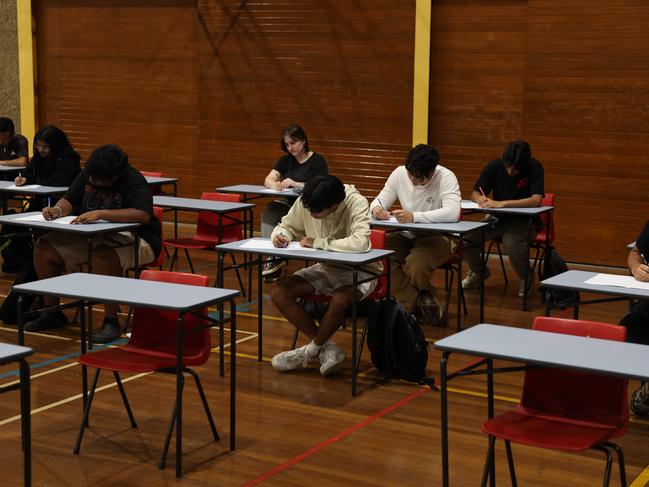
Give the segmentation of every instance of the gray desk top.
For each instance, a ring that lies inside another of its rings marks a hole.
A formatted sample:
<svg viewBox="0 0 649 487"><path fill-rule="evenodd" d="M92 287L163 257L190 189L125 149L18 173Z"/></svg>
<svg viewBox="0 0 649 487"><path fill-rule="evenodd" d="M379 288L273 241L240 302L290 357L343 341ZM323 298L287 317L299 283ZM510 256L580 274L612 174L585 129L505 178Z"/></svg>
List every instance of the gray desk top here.
<svg viewBox="0 0 649 487"><path fill-rule="evenodd" d="M28 294L39 294L76 299L82 299L94 302L105 302L154 308L158 308L178 311L203 307L238 296L240 292L235 290L142 280L119 277L82 273L74 273L14 286L15 291Z"/></svg>
<svg viewBox="0 0 649 487"><path fill-rule="evenodd" d="M44 229L50 231L64 231L70 233L82 234L89 235L130 230L140 227L140 223L105 223L69 224L57 223L54 221L43 222L39 221L19 220L23 217L40 214L40 212L27 212L25 213L19 213L0 216L0 224L9 223L19 226Z"/></svg>
<svg viewBox="0 0 649 487"><path fill-rule="evenodd" d="M630 298L649 299L649 291L641 289L627 288L616 286L611 286L587 284L583 283L599 273L592 272L573 270L568 271L544 280L540 284L541 287L572 290L596 293L597 294L607 294Z"/></svg>
<svg viewBox="0 0 649 487"><path fill-rule="evenodd" d="M545 206L521 208L483 208L475 207L475 203L470 200L462 200L461 207L464 210L482 213L505 214L527 216L532 216L539 215L546 212L552 211L555 208L551 206Z"/></svg>
<svg viewBox="0 0 649 487"><path fill-rule="evenodd" d="M262 185L256 185L240 184L229 186L216 188L215 190L220 192L244 194L252 194L270 196L281 196L291 198L295 198L299 197L299 192L295 191L292 189L281 191L276 191L268 188Z"/></svg>
<svg viewBox="0 0 649 487"><path fill-rule="evenodd" d="M266 242L270 239L262 238L253 238L225 244L217 245L215 249L221 252L238 252L258 255L282 257L291 259L306 260L342 264L354 266L359 266L383 259L395 252L382 249L372 249L368 252L362 253L351 253L337 252L315 249L317 250L301 250L297 249L293 250L279 248L265 249L241 248L242 245L249 241L255 241Z"/></svg>
<svg viewBox="0 0 649 487"><path fill-rule="evenodd" d="M604 374L645 380L649 379L649 346L561 334L488 324L480 324L438 341L433 345L440 350L507 360L529 364L581 370Z"/></svg>
<svg viewBox="0 0 649 487"><path fill-rule="evenodd" d="M65 193L69 187L41 186L37 188L33 188L9 187L14 185L14 181L0 181L0 192L23 194L44 195L49 195Z"/></svg>
<svg viewBox="0 0 649 487"><path fill-rule="evenodd" d="M19 360L32 354L33 350L28 347L14 345L12 344L0 343L0 363L6 363L14 361Z"/></svg>
<svg viewBox="0 0 649 487"><path fill-rule="evenodd" d="M168 177L144 176L148 184L153 185L170 184L178 181L178 178Z"/></svg>
<svg viewBox="0 0 649 487"><path fill-rule="evenodd" d="M26 166L12 166L1 164L0 165L0 172L10 172L14 171L17 172L25 169Z"/></svg>
<svg viewBox="0 0 649 487"><path fill-rule="evenodd" d="M377 228L387 228L417 232L436 232L448 234L464 234L473 232L489 225L488 223L482 222L462 221L454 223L396 223L372 218L371 222L371 226Z"/></svg>
<svg viewBox="0 0 649 487"><path fill-rule="evenodd" d="M186 198L167 196L153 196L153 205L162 207L181 210L198 211L208 211L223 214L253 208L255 205L251 203L235 202L227 202L190 198Z"/></svg>

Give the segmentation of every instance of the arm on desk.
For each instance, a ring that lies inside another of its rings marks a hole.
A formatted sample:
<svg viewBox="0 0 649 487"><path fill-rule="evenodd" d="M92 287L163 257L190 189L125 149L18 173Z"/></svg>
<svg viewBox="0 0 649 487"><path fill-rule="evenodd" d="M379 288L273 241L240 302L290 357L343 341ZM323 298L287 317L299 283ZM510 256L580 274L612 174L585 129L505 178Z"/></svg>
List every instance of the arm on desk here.
<svg viewBox="0 0 649 487"><path fill-rule="evenodd" d="M268 174L264 180L264 184L267 188L279 191L283 190L281 183L280 178L281 180L281 175L278 170L272 169Z"/></svg>
<svg viewBox="0 0 649 487"><path fill-rule="evenodd" d="M539 207L542 199L542 195L538 194L534 194L527 198L520 199L516 200L505 200L499 201L486 198L484 202L478 204L483 208L518 208ZM473 194L472 197L473 200Z"/></svg>
<svg viewBox="0 0 649 487"><path fill-rule="evenodd" d="M64 198L60 198L57 202L53 207L45 207L42 212L44 219L49 221L66 216L72 213L74 208L68 200Z"/></svg>
<svg viewBox="0 0 649 487"><path fill-rule="evenodd" d="M126 208L122 209L102 210L89 211L80 215L71 222L73 224L79 224L88 223L103 219L115 223L139 223L144 225L149 223L151 216L145 211L133 208Z"/></svg>
<svg viewBox="0 0 649 487"><path fill-rule="evenodd" d="M630 251L627 261L628 267L635 279L639 281L645 282L649 282L649 265L646 264L638 248L636 247Z"/></svg>
<svg viewBox="0 0 649 487"><path fill-rule="evenodd" d="M2 165L16 167L23 167L27 165L27 158L26 156L22 156L14 159L2 161Z"/></svg>

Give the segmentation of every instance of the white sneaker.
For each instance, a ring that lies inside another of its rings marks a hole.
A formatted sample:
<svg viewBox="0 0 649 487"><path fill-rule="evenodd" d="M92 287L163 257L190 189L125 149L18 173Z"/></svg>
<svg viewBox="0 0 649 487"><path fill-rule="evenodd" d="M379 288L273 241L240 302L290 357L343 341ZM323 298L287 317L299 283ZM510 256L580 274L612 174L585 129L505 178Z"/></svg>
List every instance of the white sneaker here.
<svg viewBox="0 0 649 487"><path fill-rule="evenodd" d="M296 349L279 353L273 357L271 362L272 367L280 371L288 371L301 368L306 368L310 360L314 358L309 356L306 351L307 344Z"/></svg>
<svg viewBox="0 0 649 487"><path fill-rule="evenodd" d="M334 372L339 369L346 356L345 352L332 341L329 341L321 347L319 354L321 366L320 367L320 371L321 375L326 376Z"/></svg>
<svg viewBox="0 0 649 487"><path fill-rule="evenodd" d="M466 276L462 281L462 285L463 289L474 289L479 287L480 283L480 273L474 272L470 269ZM489 268L484 268L484 280L488 279L491 276Z"/></svg>

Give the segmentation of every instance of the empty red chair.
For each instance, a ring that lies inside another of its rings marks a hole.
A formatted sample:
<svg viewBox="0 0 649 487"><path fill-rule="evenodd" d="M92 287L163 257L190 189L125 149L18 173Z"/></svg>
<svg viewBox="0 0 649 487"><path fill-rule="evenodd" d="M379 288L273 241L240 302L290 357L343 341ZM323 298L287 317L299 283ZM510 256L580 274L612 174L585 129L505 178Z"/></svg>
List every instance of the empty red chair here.
<svg viewBox="0 0 649 487"><path fill-rule="evenodd" d="M216 245L243 240L243 228L241 212L233 212L222 215L220 230L219 226L219 215L208 211L200 211L198 214L196 232L194 236L190 237L166 239L163 245L174 249L169 269L173 271L179 249L184 250L187 259L192 273L195 272L188 250L213 250ZM226 202L241 202L241 194L231 194L211 192L203 192L201 199ZM230 254L240 287L245 297L245 291L234 255Z"/></svg>
<svg viewBox="0 0 649 487"><path fill-rule="evenodd" d="M78 454L85 429L88 424L88 419L100 371L103 369L112 371L116 381L127 413L133 428L137 427L119 375L120 372L139 373L154 372L177 373L176 332L178 313L174 311L135 307L133 318L132 333L128 343L114 348L107 348L80 356L77 362L96 369L73 453ZM191 374L196 384L215 441L220 440L198 375L190 367L203 365L210 357L211 347L209 328L205 326L206 320L192 313L187 313L184 317L183 325L186 332L195 331L184 336L184 341L182 362L184 372ZM208 277L195 274L153 270L144 270L139 279L208 287ZM164 468L172 431L169 427L162 451L159 468ZM170 425L177 419L177 405L173 406ZM199 310L200 315L207 315L208 309ZM160 398L162 406L165 398Z"/></svg>
<svg viewBox="0 0 649 487"><path fill-rule="evenodd" d="M609 484L612 460L610 448L614 449L618 455L622 485L626 485L623 455L621 449L609 440L622 435L626 432L629 418L627 394L627 380L623 378L604 376L586 372L545 367L535 367L526 371L520 404L512 410L485 422L481 429L489 435L489 446L482 484L486 485L496 437L504 440L513 484L517 485L510 442L571 452L593 449L604 452L607 460L604 479L604 486ZM624 327L603 323L559 318L537 317L533 325L534 330L619 341L625 341L627 331Z"/></svg>

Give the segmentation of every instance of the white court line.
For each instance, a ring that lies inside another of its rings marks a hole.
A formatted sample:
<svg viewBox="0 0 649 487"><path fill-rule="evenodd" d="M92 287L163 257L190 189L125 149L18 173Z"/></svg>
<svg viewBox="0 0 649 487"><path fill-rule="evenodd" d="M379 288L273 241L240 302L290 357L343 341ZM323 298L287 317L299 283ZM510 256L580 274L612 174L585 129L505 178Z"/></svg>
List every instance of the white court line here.
<svg viewBox="0 0 649 487"><path fill-rule="evenodd" d="M33 332L25 331L24 333L27 335L39 336L44 337L56 339L65 341L69 341L74 340L73 338L65 337L43 333L37 332ZM6 331L10 331L15 333L19 333L18 332L17 328L14 328L0 327L0 330Z"/></svg>
<svg viewBox="0 0 649 487"><path fill-rule="evenodd" d="M36 409L32 409L30 414L33 415L56 407L73 401L82 398L83 394L81 393ZM22 416L19 414L0 421L0 426L19 420ZM123 379L122 378L122 383L131 381L143 377L152 373L153 372L147 372ZM97 388L96 391L102 391L117 386L116 381L111 383ZM256 334L237 340L236 343L237 344L256 338ZM211 350L213 352L218 351L221 347L216 347ZM227 343L224 348L229 348L230 343ZM65 367L79 364L75 362L74 364L70 364Z"/></svg>

